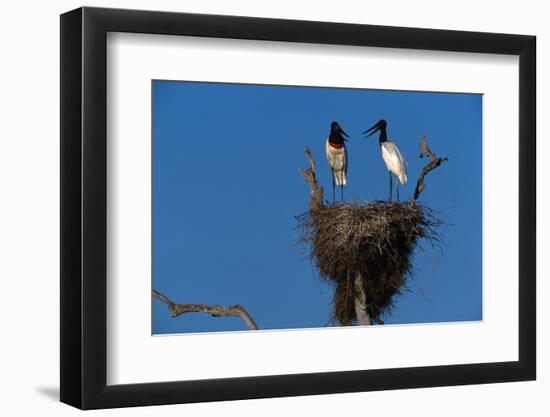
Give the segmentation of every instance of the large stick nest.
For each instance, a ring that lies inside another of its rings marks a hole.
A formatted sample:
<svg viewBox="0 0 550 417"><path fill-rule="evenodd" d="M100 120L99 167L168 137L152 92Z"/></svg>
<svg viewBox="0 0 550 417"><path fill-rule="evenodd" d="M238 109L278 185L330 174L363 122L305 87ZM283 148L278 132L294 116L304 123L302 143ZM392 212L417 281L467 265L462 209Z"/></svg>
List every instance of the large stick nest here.
<svg viewBox="0 0 550 417"><path fill-rule="evenodd" d="M319 272L320 277L335 284L333 320L349 326L357 321L364 322L358 316L358 310L377 322L381 323L380 315L391 310L395 297L404 290L407 278L411 276L413 251L421 238L432 242L440 240L435 228L441 224L430 208L418 204L417 200L424 189L426 175L449 159L436 156L429 148L424 135L420 143L421 157L430 158L419 176L413 196L410 201L403 203L380 201L366 203L360 202L328 205L324 201L324 190L318 184L315 172L315 164L310 150L306 148L306 157L309 162L309 168L300 172L311 189L309 211L297 217L300 234L300 242L310 247L310 255Z"/></svg>
<svg viewBox="0 0 550 417"><path fill-rule="evenodd" d="M333 282L335 286L333 319L344 325L351 325L356 319L355 300L360 297L354 284L355 277L360 273L363 279L363 290L365 294L367 313L375 319L392 308L394 297L405 289L405 282L412 269L412 253L419 239L425 238L430 240L439 239L435 229L440 223L429 208L411 202L401 203L376 201L366 204L358 202L352 204L328 205L320 204L311 206L309 211L299 216L300 241L310 247L312 260L317 267L321 278Z"/></svg>

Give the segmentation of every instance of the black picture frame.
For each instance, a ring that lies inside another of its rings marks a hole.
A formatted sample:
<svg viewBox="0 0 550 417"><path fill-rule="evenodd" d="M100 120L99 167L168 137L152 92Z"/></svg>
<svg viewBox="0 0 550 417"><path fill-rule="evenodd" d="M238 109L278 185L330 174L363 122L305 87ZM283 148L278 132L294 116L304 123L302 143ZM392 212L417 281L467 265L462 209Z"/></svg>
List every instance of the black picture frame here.
<svg viewBox="0 0 550 417"><path fill-rule="evenodd" d="M89 409L335 393L535 380L536 374L536 38L532 36L303 21L148 11L93 8L84 7L61 15L61 361L61 401L82 409ZM108 32L122 32L328 44L519 55L519 294L519 361L507 362L334 372L118 385L107 386L107 314L106 310L107 288L107 180L106 41Z"/></svg>

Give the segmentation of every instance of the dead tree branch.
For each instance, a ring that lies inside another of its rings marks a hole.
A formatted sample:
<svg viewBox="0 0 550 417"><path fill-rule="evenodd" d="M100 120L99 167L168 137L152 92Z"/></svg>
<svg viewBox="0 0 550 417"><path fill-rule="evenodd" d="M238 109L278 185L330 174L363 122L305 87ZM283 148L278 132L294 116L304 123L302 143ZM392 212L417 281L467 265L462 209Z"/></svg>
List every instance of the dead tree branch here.
<svg viewBox="0 0 550 417"><path fill-rule="evenodd" d="M423 167L416 186L413 199L412 201L415 203L421 193L425 188L425 184L424 180L426 175L431 171L441 165L444 161L448 161L448 157L438 157L432 152L428 146L425 134L423 136L420 145L421 151L420 158L424 157L428 157L432 160Z"/></svg>
<svg viewBox="0 0 550 417"><path fill-rule="evenodd" d="M305 149L305 155L309 162L309 167L305 170L299 170L301 176L305 179L309 186L311 191L310 209L319 207L323 205L324 191L323 187L319 187L316 177L315 168L315 164L310 150L307 146Z"/></svg>
<svg viewBox="0 0 550 417"><path fill-rule="evenodd" d="M170 315L173 318L186 313L194 313L199 312L209 314L214 317L231 316L237 316L244 320L250 330L258 330L256 323L247 311L242 306L238 305L228 306L228 307L216 305L194 304L177 304L173 302L164 295L156 290L153 289L153 295L168 306Z"/></svg>

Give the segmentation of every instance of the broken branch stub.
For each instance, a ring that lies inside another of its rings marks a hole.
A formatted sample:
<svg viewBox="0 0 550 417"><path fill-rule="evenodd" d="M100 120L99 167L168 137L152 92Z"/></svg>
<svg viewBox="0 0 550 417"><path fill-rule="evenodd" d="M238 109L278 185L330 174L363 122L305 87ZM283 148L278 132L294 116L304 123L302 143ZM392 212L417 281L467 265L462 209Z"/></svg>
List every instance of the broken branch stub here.
<svg viewBox="0 0 550 417"><path fill-rule="evenodd" d="M313 159L312 154L309 148L305 146L305 155L309 162L309 167L305 170L299 170L300 175L303 177L308 184L311 192L310 209L317 208L323 206L324 191L323 187L319 187L316 177L315 168L315 163Z"/></svg>
<svg viewBox="0 0 550 417"><path fill-rule="evenodd" d="M432 152L428 146L426 137L427 136L423 135L420 145L421 152L420 154L420 158L427 157L431 159L429 163L424 166L419 176L412 201L413 203L417 200L421 193L425 188L425 178L428 173L436 168L441 165L444 161L448 161L448 157L438 157Z"/></svg>

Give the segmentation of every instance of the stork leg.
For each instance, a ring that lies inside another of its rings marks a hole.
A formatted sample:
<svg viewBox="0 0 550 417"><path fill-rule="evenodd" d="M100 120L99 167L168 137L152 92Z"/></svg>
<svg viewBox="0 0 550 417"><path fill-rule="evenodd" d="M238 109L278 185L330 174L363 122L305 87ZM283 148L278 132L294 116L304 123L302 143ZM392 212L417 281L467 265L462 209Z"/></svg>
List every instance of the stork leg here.
<svg viewBox="0 0 550 417"><path fill-rule="evenodd" d="M335 203L335 180L334 171L332 174L332 182L333 198L333 203Z"/></svg>
<svg viewBox="0 0 550 417"><path fill-rule="evenodd" d="M400 201L399 194L399 180L400 179L396 178L396 189L397 199L398 203Z"/></svg>
<svg viewBox="0 0 550 417"><path fill-rule="evenodd" d="M344 187L345 186L341 185L341 200L343 203L344 199Z"/></svg>
<svg viewBox="0 0 550 417"><path fill-rule="evenodd" d="M390 186L389 188L390 192L389 197L389 201L393 200L392 199L393 184L392 183L392 174L393 173L389 172L389 182Z"/></svg>

